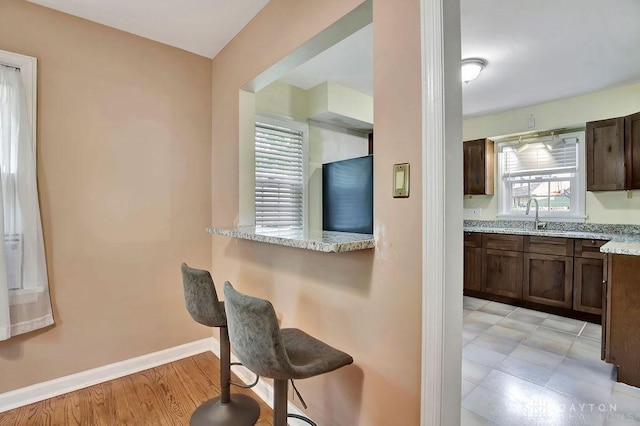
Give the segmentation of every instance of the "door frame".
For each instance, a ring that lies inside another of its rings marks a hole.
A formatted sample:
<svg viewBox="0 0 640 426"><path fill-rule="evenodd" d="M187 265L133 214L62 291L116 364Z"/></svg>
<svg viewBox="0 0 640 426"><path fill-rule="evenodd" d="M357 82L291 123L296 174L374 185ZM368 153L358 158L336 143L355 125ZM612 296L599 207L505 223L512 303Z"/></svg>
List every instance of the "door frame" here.
<svg viewBox="0 0 640 426"><path fill-rule="evenodd" d="M462 105L460 30L460 0L421 0L422 79L422 324L421 407L421 426L427 426L460 424L461 385L463 248Z"/></svg>

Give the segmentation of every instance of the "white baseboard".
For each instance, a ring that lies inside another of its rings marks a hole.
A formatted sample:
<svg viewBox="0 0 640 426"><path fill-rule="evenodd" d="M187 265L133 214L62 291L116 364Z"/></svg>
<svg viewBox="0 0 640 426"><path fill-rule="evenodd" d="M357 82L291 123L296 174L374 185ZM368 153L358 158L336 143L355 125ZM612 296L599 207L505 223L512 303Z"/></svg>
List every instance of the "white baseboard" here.
<svg viewBox="0 0 640 426"><path fill-rule="evenodd" d="M81 372L0 394L0 413L26 405L121 377L171 362L211 350L216 345L220 345L212 337L152 353Z"/></svg>
<svg viewBox="0 0 640 426"><path fill-rule="evenodd" d="M273 400L274 390L272 385L262 378L259 381L251 390L270 407L273 409ZM255 374L246 368L241 366L234 366L233 371L242 381L249 384L255 382ZM288 413L309 417L289 400L287 409ZM288 425L293 426L308 426L309 424L301 420L294 418L290 418L288 421ZM213 343L212 351L219 359L220 353L219 341L212 337ZM240 362L232 352L231 357L231 362Z"/></svg>

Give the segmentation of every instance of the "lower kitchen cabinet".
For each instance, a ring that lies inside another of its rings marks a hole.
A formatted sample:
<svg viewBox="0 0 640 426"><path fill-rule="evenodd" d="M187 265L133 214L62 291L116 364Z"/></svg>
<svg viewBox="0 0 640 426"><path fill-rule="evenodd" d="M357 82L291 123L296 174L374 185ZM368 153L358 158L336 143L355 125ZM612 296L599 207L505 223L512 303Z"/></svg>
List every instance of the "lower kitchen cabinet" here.
<svg viewBox="0 0 640 426"><path fill-rule="evenodd" d="M608 269L607 288L603 342L605 346L606 362L617 365L617 381L625 383L636 387L640 386L640 316L637 309L640 305L640 287L638 279L638 272L640 268L640 256L620 255L608 255L607 264Z"/></svg>
<svg viewBox="0 0 640 426"><path fill-rule="evenodd" d="M481 238L482 234L478 233L464 232L464 290L481 291L482 267L482 257Z"/></svg>
<svg viewBox="0 0 640 426"><path fill-rule="evenodd" d="M600 247L607 241L524 235L464 232L464 288L465 294L505 303L509 303L574 318L600 323L604 306L603 301L603 284L607 264L606 256L600 252Z"/></svg>
<svg viewBox="0 0 640 426"><path fill-rule="evenodd" d="M482 285L481 290L484 292L506 297L522 299L523 256L523 252L491 249L482 249Z"/></svg>
<svg viewBox="0 0 640 426"><path fill-rule="evenodd" d="M573 257L554 255L550 254L528 253L524 253L524 263L523 300L553 306L564 308L571 309L573 302Z"/></svg>
<svg viewBox="0 0 640 426"><path fill-rule="evenodd" d="M574 288L573 309L577 311L598 315L602 315L603 307L603 287L607 274L607 259L606 255L600 252L600 247L605 244L605 241L597 240L575 240L574 279Z"/></svg>
<svg viewBox="0 0 640 426"><path fill-rule="evenodd" d="M602 294L603 285L606 275L605 259L581 258L574 258L574 286L573 309L579 311L600 315L602 314L603 300Z"/></svg>

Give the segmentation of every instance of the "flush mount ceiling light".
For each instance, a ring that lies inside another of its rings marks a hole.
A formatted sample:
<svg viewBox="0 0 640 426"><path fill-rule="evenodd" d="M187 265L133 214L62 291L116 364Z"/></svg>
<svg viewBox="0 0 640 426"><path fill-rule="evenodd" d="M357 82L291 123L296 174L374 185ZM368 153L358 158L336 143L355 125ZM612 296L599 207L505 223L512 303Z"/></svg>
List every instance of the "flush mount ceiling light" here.
<svg viewBox="0 0 640 426"><path fill-rule="evenodd" d="M462 66L461 70L462 82L467 83L477 78L480 73L487 63L486 60L479 58L468 58L462 60Z"/></svg>

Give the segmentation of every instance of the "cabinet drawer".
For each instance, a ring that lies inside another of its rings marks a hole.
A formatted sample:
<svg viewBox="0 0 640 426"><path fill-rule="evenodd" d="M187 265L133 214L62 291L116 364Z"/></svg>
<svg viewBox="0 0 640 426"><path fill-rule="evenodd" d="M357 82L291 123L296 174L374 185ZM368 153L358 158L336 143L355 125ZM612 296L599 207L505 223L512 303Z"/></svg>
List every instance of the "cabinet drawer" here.
<svg viewBox="0 0 640 426"><path fill-rule="evenodd" d="M574 248L573 241L572 239L557 237L531 236L524 236L524 251L531 253L545 254L565 256L573 256Z"/></svg>
<svg viewBox="0 0 640 426"><path fill-rule="evenodd" d="M481 233L473 232L464 232L464 246L467 247L479 248L483 245L481 243L482 235Z"/></svg>
<svg viewBox="0 0 640 426"><path fill-rule="evenodd" d="M600 247L608 241L591 239L593 240L579 239L581 240L575 240L575 256L577 257L599 259L604 259L606 256L606 254L600 252Z"/></svg>
<svg viewBox="0 0 640 426"><path fill-rule="evenodd" d="M482 247L486 249L500 250L519 251L523 251L523 236L519 235L491 234L482 234Z"/></svg>

